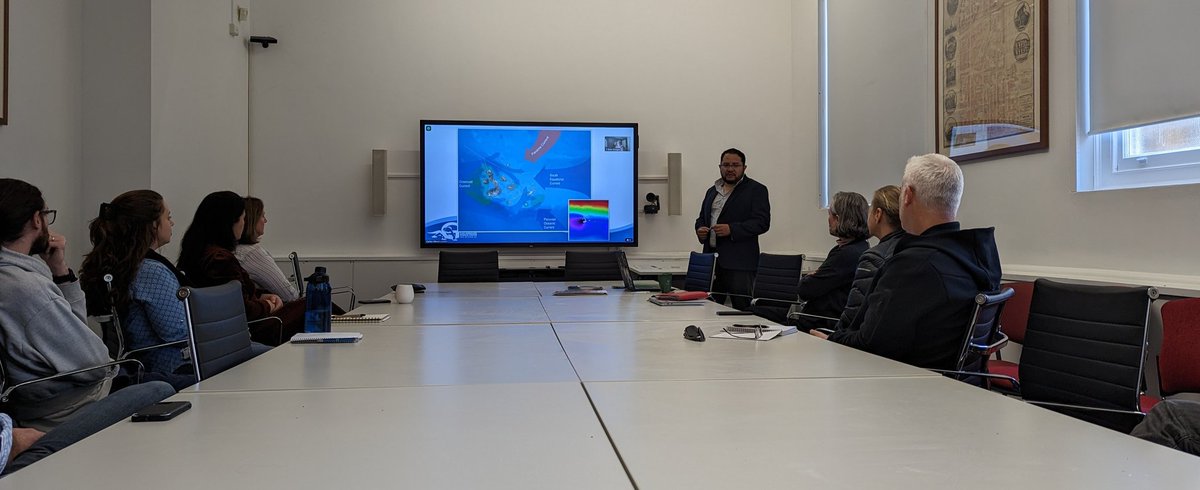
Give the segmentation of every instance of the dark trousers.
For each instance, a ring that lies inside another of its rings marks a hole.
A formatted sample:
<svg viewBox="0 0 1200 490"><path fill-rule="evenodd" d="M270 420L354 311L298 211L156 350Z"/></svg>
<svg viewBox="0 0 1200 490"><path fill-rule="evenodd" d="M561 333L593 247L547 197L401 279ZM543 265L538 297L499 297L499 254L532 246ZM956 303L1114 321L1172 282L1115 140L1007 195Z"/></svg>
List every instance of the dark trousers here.
<svg viewBox="0 0 1200 490"><path fill-rule="evenodd" d="M714 278L712 300L721 304L725 304L727 294L717 294L727 292L732 306L739 310L748 311L750 306L751 290L755 275L754 271L731 270L720 267L718 260Z"/></svg>
<svg viewBox="0 0 1200 490"><path fill-rule="evenodd" d="M1200 456L1200 402L1167 399L1161 402L1151 409L1144 420L1132 430L1131 435L1152 442L1192 454Z"/></svg>
<svg viewBox="0 0 1200 490"><path fill-rule="evenodd" d="M167 382L153 381L127 387L89 404L73 414L64 422L48 432L31 447L19 455L4 470L5 474L18 470L124 419L129 417L138 410L175 394L175 390ZM111 449L119 451L120 447Z"/></svg>

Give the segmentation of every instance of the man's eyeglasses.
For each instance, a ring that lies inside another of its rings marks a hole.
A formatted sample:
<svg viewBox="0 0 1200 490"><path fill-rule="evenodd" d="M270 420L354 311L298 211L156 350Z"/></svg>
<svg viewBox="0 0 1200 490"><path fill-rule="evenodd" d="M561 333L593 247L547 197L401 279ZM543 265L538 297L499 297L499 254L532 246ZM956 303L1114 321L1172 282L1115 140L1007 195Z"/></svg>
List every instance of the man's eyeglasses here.
<svg viewBox="0 0 1200 490"><path fill-rule="evenodd" d="M739 168L743 166L744 165L740 163L734 164L729 164L723 163L718 165L721 168Z"/></svg>
<svg viewBox="0 0 1200 490"><path fill-rule="evenodd" d="M50 225L55 222L57 210L42 210L41 214L45 217L46 225Z"/></svg>

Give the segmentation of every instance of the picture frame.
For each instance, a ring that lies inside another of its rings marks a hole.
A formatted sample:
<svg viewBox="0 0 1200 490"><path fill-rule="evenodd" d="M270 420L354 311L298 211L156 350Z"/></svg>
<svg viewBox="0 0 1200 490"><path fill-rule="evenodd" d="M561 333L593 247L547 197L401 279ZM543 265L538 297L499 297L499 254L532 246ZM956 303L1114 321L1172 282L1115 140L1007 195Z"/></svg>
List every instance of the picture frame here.
<svg viewBox="0 0 1200 490"><path fill-rule="evenodd" d="M933 0L935 4L935 135L937 152L962 162L1048 149L1048 0Z"/></svg>
<svg viewBox="0 0 1200 490"><path fill-rule="evenodd" d="M8 125L8 52L9 12L9 0L0 0L0 11L2 11L2 16L0 16L0 125Z"/></svg>

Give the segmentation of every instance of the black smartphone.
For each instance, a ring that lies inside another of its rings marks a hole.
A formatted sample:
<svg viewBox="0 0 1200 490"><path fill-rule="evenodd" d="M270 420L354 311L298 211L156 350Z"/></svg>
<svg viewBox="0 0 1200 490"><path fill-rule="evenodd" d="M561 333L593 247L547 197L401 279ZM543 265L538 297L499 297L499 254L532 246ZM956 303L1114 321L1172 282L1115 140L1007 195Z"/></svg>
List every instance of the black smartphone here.
<svg viewBox="0 0 1200 490"><path fill-rule="evenodd" d="M722 310L715 313L720 316L739 315L752 315L753 313L748 311L734 310Z"/></svg>
<svg viewBox="0 0 1200 490"><path fill-rule="evenodd" d="M131 420L134 422L157 421L164 421L169 420L191 408L191 403L187 401L179 401L175 402L160 402L143 408L133 414Z"/></svg>

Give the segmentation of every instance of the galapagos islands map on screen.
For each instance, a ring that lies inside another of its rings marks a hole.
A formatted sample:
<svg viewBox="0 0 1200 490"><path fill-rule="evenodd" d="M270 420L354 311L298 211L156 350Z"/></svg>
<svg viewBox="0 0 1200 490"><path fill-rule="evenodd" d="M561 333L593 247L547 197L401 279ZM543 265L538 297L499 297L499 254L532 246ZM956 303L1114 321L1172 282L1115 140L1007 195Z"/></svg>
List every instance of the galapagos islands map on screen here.
<svg viewBox="0 0 1200 490"><path fill-rule="evenodd" d="M431 243L592 243L633 242L633 158L631 149L632 128L510 127L438 126L426 125L423 170L425 182L425 240Z"/></svg>

